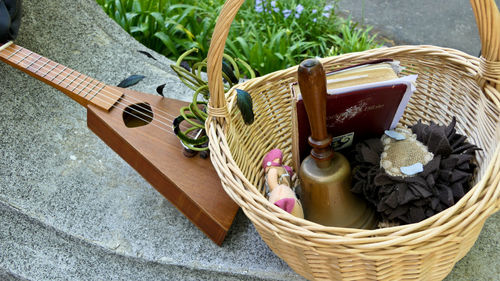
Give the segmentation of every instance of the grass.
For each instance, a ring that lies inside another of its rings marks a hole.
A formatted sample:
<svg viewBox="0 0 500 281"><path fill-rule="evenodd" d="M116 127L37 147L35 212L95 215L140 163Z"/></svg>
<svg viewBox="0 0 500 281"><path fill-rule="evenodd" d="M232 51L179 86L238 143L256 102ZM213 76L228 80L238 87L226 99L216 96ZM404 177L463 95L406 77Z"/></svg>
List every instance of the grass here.
<svg viewBox="0 0 500 281"><path fill-rule="evenodd" d="M322 57L379 47L375 36L369 34L369 29L358 27L356 23L336 17L334 5L327 4L325 0L291 0L287 1L247 0L240 9L231 27L224 51L231 56L247 62L261 75L296 65L305 58L317 56ZM191 55L187 60L200 61L206 58L217 17L224 1L216 0L95 0L103 7L104 11L136 39L146 46L174 60L186 51L196 47L199 51Z"/></svg>

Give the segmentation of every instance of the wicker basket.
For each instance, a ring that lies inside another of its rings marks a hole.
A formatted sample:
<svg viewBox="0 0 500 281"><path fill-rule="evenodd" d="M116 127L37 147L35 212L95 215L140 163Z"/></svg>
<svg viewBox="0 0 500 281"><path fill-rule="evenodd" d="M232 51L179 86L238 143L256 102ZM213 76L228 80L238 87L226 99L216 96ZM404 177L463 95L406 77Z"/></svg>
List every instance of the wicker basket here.
<svg viewBox="0 0 500 281"><path fill-rule="evenodd" d="M307 279L316 280L441 280L451 271L455 263L467 253L476 240L486 219L500 208L500 16L494 0L471 0L479 28L483 57L477 58L456 50L431 46L403 46L377 49L327 58L321 60L327 71L373 59L389 57L400 61L406 68L406 74L418 73L417 88L400 123L410 125L421 119L425 121L433 120L443 124L448 124L453 116L457 116L457 129L461 133L469 136L468 140L484 150L476 153L477 171L474 178L474 187L455 205L438 214L418 223L374 230L367 230L327 227L302 219L298 219L269 203L263 195L263 174L260 164L265 153L276 146L284 151L286 164L291 165L291 110L290 83L296 80L296 66L239 84L235 87L248 91L252 95L256 120L251 126L245 125L235 105L235 89L224 95L221 72L222 55L230 25L244 0L228 0L222 10L213 35L209 54L208 67L209 86L211 95L207 128L210 140L211 158L225 190L251 220L267 245L292 268Z"/></svg>

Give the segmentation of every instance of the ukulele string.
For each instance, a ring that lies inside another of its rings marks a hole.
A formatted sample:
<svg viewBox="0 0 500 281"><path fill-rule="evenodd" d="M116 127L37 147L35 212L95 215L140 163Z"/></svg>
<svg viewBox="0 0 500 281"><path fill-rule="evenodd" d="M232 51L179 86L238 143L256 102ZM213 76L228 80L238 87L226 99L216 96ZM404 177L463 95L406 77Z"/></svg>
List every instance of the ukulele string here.
<svg viewBox="0 0 500 281"><path fill-rule="evenodd" d="M36 61L43 57L32 60L25 58L30 57L31 53L27 56L18 55L16 52L12 52L13 53L12 57L21 57L21 61L25 61L29 63L28 67L35 66L40 66L34 73L50 62L52 60L48 60L46 63L38 64ZM79 86L82 82L86 80L86 78L82 79L78 78L78 76L73 76L70 71L70 75L66 76L59 81L56 80L54 83L58 85L63 81L69 78L73 78L68 86L74 82L79 82L73 90ZM154 113L150 110L141 106L140 104L134 104L139 108L145 111L162 118L168 121L173 123L174 121L158 113ZM108 97L111 96L120 99L133 103L129 100L125 94L123 97L116 95L104 89L103 93L106 93L110 96L104 96L111 100L115 100ZM156 110L154 111L162 112L176 119L176 117L158 108L151 106ZM150 123L145 120L134 114L127 112L129 114L147 123ZM130 110L138 112L141 115L145 115L144 113L130 106ZM96 95L92 99L97 98L96 99L104 102L108 102ZM123 111L125 110L116 106L111 106L119 110ZM184 130L188 128L185 124L181 124ZM168 128L169 128L169 125L157 120ZM140 102L140 100L133 97L128 97L134 99L135 101ZM126 105L116 100L116 103L126 106ZM94 91L93 89L87 93L87 95L92 93ZM54 78L60 75L62 73L58 73ZM100 90L95 90L97 95ZM28 50L21 47L19 47L23 50ZM6 50L7 51L11 52L10 50ZM59 66L60 64L55 63ZM164 130L164 128L160 127Z"/></svg>
<svg viewBox="0 0 500 281"><path fill-rule="evenodd" d="M130 112L126 112L126 114L130 115L146 123L146 124L150 124L168 133L175 135L176 134L171 131L170 130L168 124L158 121L159 122L164 125L165 125L165 127L158 125L141 117ZM121 108L120 109L117 105L113 105L112 108L116 108L118 110L125 112L125 110ZM144 116L144 113L141 112L132 108L130 109L136 111L140 114ZM106 102L105 100L100 98L96 96L97 97L93 97L101 101ZM118 101L116 103L121 105L126 106L126 105Z"/></svg>
<svg viewBox="0 0 500 281"><path fill-rule="evenodd" d="M117 104L122 105L129 108L134 111L138 112L139 114L144 116L145 114L138 110L132 107L129 107L125 104L117 100L111 107L121 111L125 111L125 110L115 105ZM176 135L176 134L169 130L172 126L159 120L157 121L166 126L165 128L154 123L151 124L166 132L171 134ZM30 60L25 60L29 56L23 57L22 61L26 61L30 63L29 67L34 66L32 65L43 67L44 65L40 65L35 62L40 59ZM77 79L77 76L68 75L62 79L56 84L60 83L66 79L76 77L70 84L76 81L82 82L86 79ZM131 115L140 120L146 123L151 123L143 118L130 112L125 112L130 115ZM107 91L103 91L114 97L120 98L124 101L131 101L124 98L127 96L119 97L119 96ZM154 115L155 115L152 111L142 107L140 105L135 104L140 108ZM101 97L97 95L92 98L97 99L104 102L110 102L101 98ZM161 117L170 122L174 121L160 114L156 114L157 116ZM163 112L175 118L174 116L157 108L151 107L159 111ZM10 54L13 57L18 56L14 51ZM107 96L106 97L111 100L115 100ZM135 98L134 99L139 102L141 101ZM54 77L55 79L59 74ZM91 90L88 94L92 93ZM5 51L11 51L6 49ZM77 87L80 85L78 83Z"/></svg>
<svg viewBox="0 0 500 281"><path fill-rule="evenodd" d="M34 66L39 66L40 69L52 60L48 60L46 64L38 64L37 62L42 56L40 58L32 60L26 59L31 53L26 57L19 55L15 52L11 52L7 49L4 51L9 51L12 57L20 57L21 61L25 61L29 63L29 67ZM56 82L52 81L58 85L63 81L69 78L73 78L68 86L74 82L78 82L76 87L73 90L79 87L82 82L86 80L86 78L82 79L77 77L71 74ZM171 114L153 106L150 107L158 112L163 113L175 119L176 117ZM108 91L104 88L104 89L100 91L96 89L96 94L99 92L105 93L109 95L118 98L120 97ZM138 102L142 102L138 99L133 97L127 97L125 94L122 100L131 102L131 98L132 99ZM136 104L137 107L154 115L153 111L143 107L139 104ZM173 122L173 120L158 113L156 113L157 116L162 118L169 122ZM102 101L107 102L100 98L99 99L97 95L93 98L97 98ZM94 91L93 89L86 94L90 94ZM53 78L55 78L61 74L60 73ZM132 110L139 111L132 108ZM28 50L23 48L21 49ZM112 98L106 97L110 99ZM38 71L39 69L35 70Z"/></svg>
<svg viewBox="0 0 500 281"><path fill-rule="evenodd" d="M71 81L67 86L75 82L78 82L76 87L73 88L74 91L80 85L86 78L82 79L78 77L81 75L76 76L72 75L71 71L69 75L65 76L65 77L58 81L54 81L50 80L50 82L53 82L58 85L63 81L69 78L73 78L74 79L69 81ZM22 61L26 61L26 62L30 63L28 67L35 66L40 66L36 61L43 57L41 57L32 61L28 59L22 59L27 57L13 53L15 54L11 57L21 57L21 61L18 62L17 64L21 62ZM115 97L119 97L110 92L105 89L104 89L100 92L109 94L111 96ZM143 108L138 105L137 107L138 107L150 113L154 113L153 112L145 108ZM165 113L170 116L175 118L176 117L159 109L155 109L157 110ZM160 115L160 117L162 117L171 122L172 120ZM63 73L58 73L53 79L60 75ZM90 94L95 90L90 90L88 94ZM95 89L96 93L100 91L99 90ZM123 100L128 100L125 98L123 98ZM136 101L140 101L141 100L136 99ZM37 69L34 73L36 73ZM30 53L28 56L31 55ZM93 97L96 98L97 96ZM102 98L101 101L103 101Z"/></svg>
<svg viewBox="0 0 500 281"><path fill-rule="evenodd" d="M56 84L58 85L63 81L69 78L73 78L74 79L69 81L71 81L67 86L71 85L72 83L77 82L77 86L72 90L74 90L79 87L81 83L85 81L86 78L82 79L78 77L81 75L75 76L73 76L70 71L70 75L66 76L62 79L57 82ZM40 56L40 58L34 60L34 63L28 59L29 60L25 60L30 63L28 67L35 66L40 66L37 61L38 60L44 57ZM105 89L104 88L101 92L106 93L114 97L119 97L110 92ZM21 57L21 61L17 62L19 63L24 60L22 56L17 54L16 52L12 57ZM150 113L154 113L146 108L144 108L139 105L136 106ZM155 109L166 114L174 118L176 117L174 116L157 108ZM168 121L172 122L172 120L160 115L160 117L164 118ZM90 90L87 94L91 94L94 90ZM63 73L58 73L54 78L58 76ZM100 91L96 89L96 94ZM19 48L26 50L28 50L21 47ZM47 65L50 61L48 58ZM41 68L45 65L42 64L40 68ZM140 102L140 100L136 99L136 101ZM39 69L38 69L34 72L36 73ZM28 56L28 58L31 54L31 52Z"/></svg>

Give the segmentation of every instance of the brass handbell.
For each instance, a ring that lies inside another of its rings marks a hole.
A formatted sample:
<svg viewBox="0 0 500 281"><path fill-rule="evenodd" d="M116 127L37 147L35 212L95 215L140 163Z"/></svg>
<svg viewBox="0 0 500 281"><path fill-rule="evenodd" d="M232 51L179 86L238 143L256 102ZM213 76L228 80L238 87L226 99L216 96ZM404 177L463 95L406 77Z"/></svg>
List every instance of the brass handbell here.
<svg viewBox="0 0 500 281"><path fill-rule="evenodd" d="M331 146L332 137L328 135L326 127L326 76L321 63L316 59L307 59L300 64L298 70L298 82L308 117L311 129L311 135L308 140L312 148L310 155L305 158L301 164L299 175L301 183L301 197L306 219L327 226L369 229L374 228L376 222L373 210L366 205L363 201L350 192L352 175L349 163L345 157L339 153L332 151Z"/></svg>

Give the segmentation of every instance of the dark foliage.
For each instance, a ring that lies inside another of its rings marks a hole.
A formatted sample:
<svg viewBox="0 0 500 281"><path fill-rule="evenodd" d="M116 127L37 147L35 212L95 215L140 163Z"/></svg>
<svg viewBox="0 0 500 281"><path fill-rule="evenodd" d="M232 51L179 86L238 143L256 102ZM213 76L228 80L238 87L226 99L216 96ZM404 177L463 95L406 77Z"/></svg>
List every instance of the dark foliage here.
<svg viewBox="0 0 500 281"><path fill-rule="evenodd" d="M143 79L146 77L142 75L132 75L120 82L117 86L122 88L126 88L134 85L138 83Z"/></svg>

